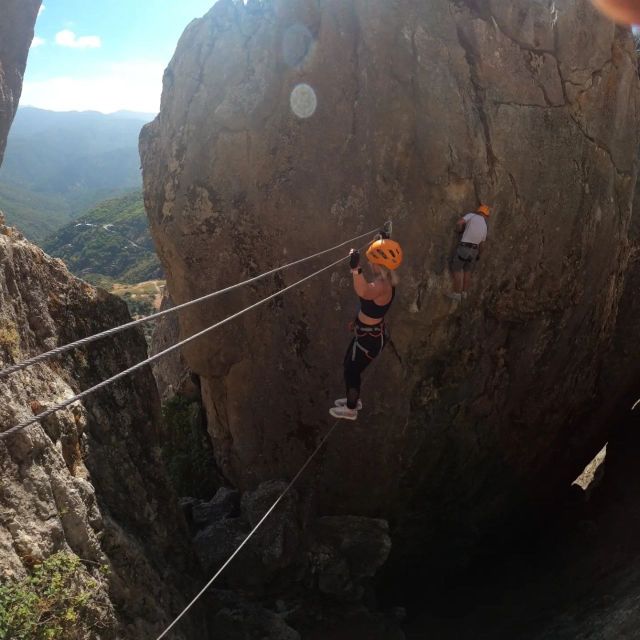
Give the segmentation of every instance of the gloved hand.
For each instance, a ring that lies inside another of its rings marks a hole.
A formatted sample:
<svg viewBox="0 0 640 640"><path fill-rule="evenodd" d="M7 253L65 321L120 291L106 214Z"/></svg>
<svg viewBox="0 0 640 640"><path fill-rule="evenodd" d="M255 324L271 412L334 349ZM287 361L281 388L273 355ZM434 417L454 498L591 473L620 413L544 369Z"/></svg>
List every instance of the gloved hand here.
<svg viewBox="0 0 640 640"><path fill-rule="evenodd" d="M384 226L380 231L378 235L382 238L380 239L389 239L390 237L389 233L388 232Z"/></svg>
<svg viewBox="0 0 640 640"><path fill-rule="evenodd" d="M349 264L351 269L357 269L359 265L360 259L360 254L358 250L356 249L351 249L350 254Z"/></svg>

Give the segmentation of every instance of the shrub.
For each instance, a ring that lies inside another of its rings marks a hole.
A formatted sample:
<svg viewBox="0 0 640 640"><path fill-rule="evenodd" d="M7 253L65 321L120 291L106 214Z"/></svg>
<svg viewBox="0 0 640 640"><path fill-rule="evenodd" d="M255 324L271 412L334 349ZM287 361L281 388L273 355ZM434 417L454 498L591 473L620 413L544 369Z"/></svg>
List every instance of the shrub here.
<svg viewBox="0 0 640 640"><path fill-rule="evenodd" d="M20 353L20 337L14 324L9 324L0 328L0 345L5 351L9 355L15 360L19 359Z"/></svg>
<svg viewBox="0 0 640 640"><path fill-rule="evenodd" d="M42 563L35 566L31 575L21 580L0 585L0 638L15 640L89 640L96 637L96 630L114 627L115 620L110 603L101 588L101 578L95 578L87 570L76 555L60 552L51 556ZM95 573L104 573L104 567Z"/></svg>

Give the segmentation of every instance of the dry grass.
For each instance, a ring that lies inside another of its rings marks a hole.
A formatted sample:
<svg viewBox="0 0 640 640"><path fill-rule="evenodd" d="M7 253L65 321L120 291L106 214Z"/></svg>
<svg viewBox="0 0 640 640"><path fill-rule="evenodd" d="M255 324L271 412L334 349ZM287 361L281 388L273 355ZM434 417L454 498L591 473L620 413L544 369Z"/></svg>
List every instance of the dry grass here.
<svg viewBox="0 0 640 640"><path fill-rule="evenodd" d="M159 309L163 291L165 284L165 280L152 280L132 285L126 284L114 284L110 292L113 294L123 298L128 298L136 300L145 301L152 305L155 310Z"/></svg>

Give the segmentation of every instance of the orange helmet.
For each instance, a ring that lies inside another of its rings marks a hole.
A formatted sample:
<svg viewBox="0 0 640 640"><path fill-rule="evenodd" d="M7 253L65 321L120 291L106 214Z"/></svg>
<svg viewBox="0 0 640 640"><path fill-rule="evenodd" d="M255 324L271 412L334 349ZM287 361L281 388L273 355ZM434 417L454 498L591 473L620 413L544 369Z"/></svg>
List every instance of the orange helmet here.
<svg viewBox="0 0 640 640"><path fill-rule="evenodd" d="M402 250L399 244L393 240L389 239L380 239L372 242L366 252L367 259L372 263L381 265L391 270L397 269L402 262L403 256Z"/></svg>
<svg viewBox="0 0 640 640"><path fill-rule="evenodd" d="M490 210L489 206L482 204L477 208L476 212L486 217L490 217Z"/></svg>

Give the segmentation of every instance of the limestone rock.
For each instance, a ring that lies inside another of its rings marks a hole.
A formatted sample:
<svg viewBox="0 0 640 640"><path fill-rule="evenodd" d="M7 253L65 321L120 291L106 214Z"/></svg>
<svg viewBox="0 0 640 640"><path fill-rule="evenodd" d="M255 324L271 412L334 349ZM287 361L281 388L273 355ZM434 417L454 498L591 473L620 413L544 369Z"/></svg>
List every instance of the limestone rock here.
<svg viewBox="0 0 640 640"><path fill-rule="evenodd" d="M490 2L398 0L277 0L247 3L220 0L204 18L189 25L165 74L161 114L141 134L146 206L172 298L177 304L352 237L393 217L395 236L406 250L401 283L390 317L392 343L365 379L365 408L356 424L334 434L313 476L321 512L393 517L396 553L448 568L463 563L482 535L520 519L516 515L554 501L605 443L607 414L584 430L584 418L605 396L608 409L620 401L628 370L604 379L604 359L613 344L619 305L629 275L631 200L637 166L639 82L631 35L600 16L586 0ZM328 427L327 409L342 392L340 365L355 302L348 271L337 269L236 320L185 351L188 366L199 376L217 462L232 485L249 490L274 477L293 477ZM480 199L493 205L488 251L479 268L469 302L456 312L443 296L450 286L446 267L457 216L475 206ZM189 336L309 272L302 267L181 314L180 335ZM290 106L300 83L313 88L304 90L305 104ZM623 337L637 347L637 331Z"/></svg>
<svg viewBox="0 0 640 640"><path fill-rule="evenodd" d="M300 560L301 530L299 510L295 491L287 494L255 533L250 542L236 558L224 574L230 585L243 589L266 585L280 573L296 566ZM216 505L201 505L193 509L194 526L203 521L205 513L213 522L195 534L194 541L199 558L207 571L216 571L258 523L286 487L286 483L279 481L269 481L262 484L253 491L246 492L241 498L239 515L234 514L238 494L221 489L212 501Z"/></svg>
<svg viewBox="0 0 640 640"><path fill-rule="evenodd" d="M346 601L359 600L363 597L363 588L361 582L363 578L372 578L387 560L391 549L391 542L386 521L354 516L326 516L319 519L314 528L315 542L311 551L312 559L311 563L318 578L318 585L321 592L333 595Z"/></svg>
<svg viewBox="0 0 640 640"><path fill-rule="evenodd" d="M373 578L387 560L391 547L388 524L385 520L353 516L326 516L312 519L303 526L302 507L295 492L288 492L225 571L223 578L230 585L242 592L258 593L295 595L297 599L316 601L322 593L340 602L360 603L365 593L364 584L368 578ZM229 490L221 489L211 503L191 504L194 526L199 528L194 537L194 543L202 563L208 572L216 572L260 521L288 485L280 481L268 481L243 494L241 500L241 515L232 515L237 497ZM219 509L226 503L227 509Z"/></svg>
<svg viewBox="0 0 640 640"><path fill-rule="evenodd" d="M219 637L228 640L252 640L256 638L263 640L301 640L300 634L285 623L282 617L271 611L260 606L248 603L240 598L234 593L217 590L215 593L217 602L212 631L215 637Z"/></svg>
<svg viewBox="0 0 640 640"><path fill-rule="evenodd" d="M230 489L226 487L221 487L210 501L197 501L192 508L192 517L195 525L200 526L214 522L220 519L231 517L239 515L239 504L240 496L238 491Z"/></svg>
<svg viewBox="0 0 640 640"><path fill-rule="evenodd" d="M200 399L199 381L196 376L190 372L184 360L181 350L179 349L155 361L152 365L154 375L162 401L168 400L177 394L190 399ZM169 314L157 320L153 331L151 356L161 352L178 342L179 338L179 327L177 314ZM163 295L160 309L163 311L174 306L165 288Z"/></svg>
<svg viewBox="0 0 640 640"><path fill-rule="evenodd" d="M264 523L257 532L255 546L260 550L259 555L264 566L271 570L287 567L293 562L296 557L301 535L298 512L297 497L295 491L289 491L279 503L278 507ZM243 494L241 502L242 513L251 527L255 527L272 505L285 490L287 483L282 481L269 481L261 484L255 491L250 491Z"/></svg>
<svg viewBox="0 0 640 640"><path fill-rule="evenodd" d="M217 571L238 547L250 531L246 523L240 518L228 518L216 522L197 532L194 538L194 546L199 559L205 570L210 573ZM236 582L235 578L236 574L240 583L245 569L251 571L251 563L243 562L241 566L237 563L233 564L225 575L225 579L230 579L232 583Z"/></svg>

